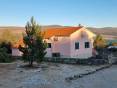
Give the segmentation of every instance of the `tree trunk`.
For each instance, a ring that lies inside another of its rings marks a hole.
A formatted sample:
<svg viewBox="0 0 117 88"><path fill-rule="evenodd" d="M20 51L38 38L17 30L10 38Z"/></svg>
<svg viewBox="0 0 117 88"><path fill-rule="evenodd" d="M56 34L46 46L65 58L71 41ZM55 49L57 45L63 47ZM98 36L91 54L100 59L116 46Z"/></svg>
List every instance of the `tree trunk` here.
<svg viewBox="0 0 117 88"><path fill-rule="evenodd" d="M33 60L31 60L30 66L33 67Z"/></svg>
<svg viewBox="0 0 117 88"><path fill-rule="evenodd" d="M29 62L29 66L32 67L33 67L33 60L32 58Z"/></svg>

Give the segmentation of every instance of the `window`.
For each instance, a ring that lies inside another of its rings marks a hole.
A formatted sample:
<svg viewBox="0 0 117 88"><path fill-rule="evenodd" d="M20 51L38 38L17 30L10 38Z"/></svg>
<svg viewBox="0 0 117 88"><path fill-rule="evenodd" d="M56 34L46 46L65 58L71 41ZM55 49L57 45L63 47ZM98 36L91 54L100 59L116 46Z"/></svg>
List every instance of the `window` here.
<svg viewBox="0 0 117 88"><path fill-rule="evenodd" d="M54 41L58 41L58 37L54 37Z"/></svg>
<svg viewBox="0 0 117 88"><path fill-rule="evenodd" d="M79 49L79 42L76 42L75 45L75 49Z"/></svg>
<svg viewBox="0 0 117 88"><path fill-rule="evenodd" d="M89 48L90 46L89 42L85 42L85 48Z"/></svg>
<svg viewBox="0 0 117 88"><path fill-rule="evenodd" d="M48 43L48 48L51 48L51 43Z"/></svg>
<svg viewBox="0 0 117 88"><path fill-rule="evenodd" d="M52 53L52 56L55 57L60 57L60 53Z"/></svg>

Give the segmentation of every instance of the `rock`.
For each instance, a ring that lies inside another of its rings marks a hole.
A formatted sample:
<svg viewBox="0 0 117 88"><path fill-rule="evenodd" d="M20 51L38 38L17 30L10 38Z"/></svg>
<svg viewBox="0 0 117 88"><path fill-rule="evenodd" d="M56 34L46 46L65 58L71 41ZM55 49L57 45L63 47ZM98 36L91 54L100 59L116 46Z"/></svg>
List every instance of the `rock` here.
<svg viewBox="0 0 117 88"><path fill-rule="evenodd" d="M24 72L22 70L18 72Z"/></svg>
<svg viewBox="0 0 117 88"><path fill-rule="evenodd" d="M0 88L2 85L3 84L0 84Z"/></svg>

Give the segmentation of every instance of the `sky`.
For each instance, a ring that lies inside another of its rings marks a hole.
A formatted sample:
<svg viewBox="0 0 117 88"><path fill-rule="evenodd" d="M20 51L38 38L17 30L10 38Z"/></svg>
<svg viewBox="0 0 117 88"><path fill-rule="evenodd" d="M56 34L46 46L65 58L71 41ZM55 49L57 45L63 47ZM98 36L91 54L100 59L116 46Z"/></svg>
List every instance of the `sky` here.
<svg viewBox="0 0 117 88"><path fill-rule="evenodd" d="M76 26L79 24L81 24L85 26L96 27L117 27L117 0L0 0L0 26L25 26L26 23L33 15L38 24L43 25L57 25L72 26Z"/></svg>

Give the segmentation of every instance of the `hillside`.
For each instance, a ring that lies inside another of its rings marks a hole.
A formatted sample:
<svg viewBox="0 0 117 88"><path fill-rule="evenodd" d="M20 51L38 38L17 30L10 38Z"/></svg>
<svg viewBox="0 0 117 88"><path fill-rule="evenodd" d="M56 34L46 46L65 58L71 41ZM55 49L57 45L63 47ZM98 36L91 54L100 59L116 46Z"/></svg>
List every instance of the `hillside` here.
<svg viewBox="0 0 117 88"><path fill-rule="evenodd" d="M88 27L88 29L89 29L94 32L94 33L103 35L104 38L109 39L117 39L117 27L112 28L114 27L110 27L98 28Z"/></svg>
<svg viewBox="0 0 117 88"><path fill-rule="evenodd" d="M91 27L87 27L88 29L97 34L102 34L105 38L110 39L117 39L117 27L113 27L115 28L111 27L97 28ZM22 27L9 26L5 27L0 27L0 35L5 29L10 30L17 35L21 35L25 30L25 29L26 28ZM44 26L40 27L44 30L45 30L49 28L56 28L61 27L65 27L67 26L53 25L46 25L48 26Z"/></svg>
<svg viewBox="0 0 117 88"><path fill-rule="evenodd" d="M24 32L25 28L24 30L24 27L19 27L11 26L13 27L9 26L7 27L0 27L0 34L5 30L11 30L12 32L13 33L17 35L17 34L20 35Z"/></svg>

